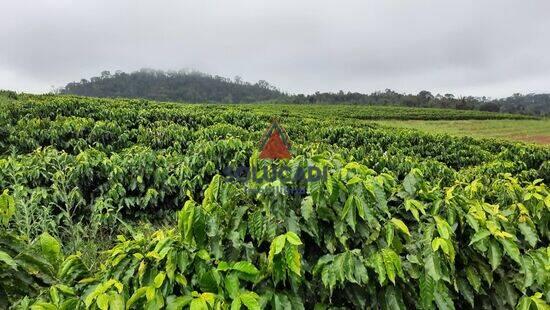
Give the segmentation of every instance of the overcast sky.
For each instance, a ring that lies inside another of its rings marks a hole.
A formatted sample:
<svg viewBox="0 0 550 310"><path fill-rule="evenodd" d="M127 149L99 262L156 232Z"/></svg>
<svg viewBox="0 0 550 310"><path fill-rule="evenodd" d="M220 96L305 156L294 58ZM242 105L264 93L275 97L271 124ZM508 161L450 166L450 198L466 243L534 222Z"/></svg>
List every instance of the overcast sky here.
<svg viewBox="0 0 550 310"><path fill-rule="evenodd" d="M390 88L398 91L415 93L424 88L433 92L502 97L517 92L550 92L550 0L420 1L314 0L238 1L234 0L160 1L115 0L93 1L38 0L34 1L3 1L0 5L0 88L31 92L48 92L51 86L63 86L68 82L99 75L102 70L133 71L143 67L168 70L186 68L229 77L240 76L252 83L262 78L288 92L303 92L348 90L366 92Z"/></svg>

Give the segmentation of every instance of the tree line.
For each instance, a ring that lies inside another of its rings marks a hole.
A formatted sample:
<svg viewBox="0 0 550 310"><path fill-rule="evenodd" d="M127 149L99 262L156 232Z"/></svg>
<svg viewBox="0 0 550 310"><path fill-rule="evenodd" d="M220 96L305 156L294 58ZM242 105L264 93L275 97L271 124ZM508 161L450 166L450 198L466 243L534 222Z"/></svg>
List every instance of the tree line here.
<svg viewBox="0 0 550 310"><path fill-rule="evenodd" d="M103 71L100 76L93 77L89 80L83 79L78 82L69 83L63 88L59 90L60 93L99 97L112 97L143 98L160 101L209 102L223 102L228 103L265 101L284 97L285 95L267 82L262 80L254 84L244 81L238 76L233 79L211 75L195 71L166 71L146 69L128 73L118 71L112 74L108 71Z"/></svg>
<svg viewBox="0 0 550 310"><path fill-rule="evenodd" d="M118 71L113 74L109 71L103 71L100 76L70 83L57 91L66 94L74 94L84 96L142 98L161 101L203 102L228 103L244 103L270 101L289 103L345 103L379 105L396 105L401 106L443 108L526 114L540 116L550 116L550 94L515 94L507 98L491 99L486 97L458 96L451 94L433 94L425 89L417 94L409 94L401 93L388 89L367 94L356 92L316 92L312 94L287 94L264 80L253 83L247 82L238 76L232 79L215 75L211 75L196 71L166 71L147 69L142 69L137 71L129 73Z"/></svg>

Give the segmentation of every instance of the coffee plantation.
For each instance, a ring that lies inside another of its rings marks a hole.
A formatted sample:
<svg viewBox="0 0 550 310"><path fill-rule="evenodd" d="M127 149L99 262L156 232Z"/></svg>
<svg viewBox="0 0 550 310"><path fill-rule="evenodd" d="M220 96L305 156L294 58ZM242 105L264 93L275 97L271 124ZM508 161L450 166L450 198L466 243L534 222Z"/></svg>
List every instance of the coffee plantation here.
<svg viewBox="0 0 550 310"><path fill-rule="evenodd" d="M139 100L86 98L73 96L20 94L16 97L0 97L0 309L459 309L550 309L550 147L488 139L461 138L382 127L362 122L376 112L377 118L407 118L407 110L369 107L359 110L327 105L317 110L312 106L174 104ZM292 160L260 160L259 141L273 117L277 117L292 141ZM420 109L411 112L412 119L492 119L512 116L483 112L473 112ZM223 171L241 167L259 174L285 170L290 176L312 167L328 173L321 178L230 178ZM304 190L284 192L280 188Z"/></svg>

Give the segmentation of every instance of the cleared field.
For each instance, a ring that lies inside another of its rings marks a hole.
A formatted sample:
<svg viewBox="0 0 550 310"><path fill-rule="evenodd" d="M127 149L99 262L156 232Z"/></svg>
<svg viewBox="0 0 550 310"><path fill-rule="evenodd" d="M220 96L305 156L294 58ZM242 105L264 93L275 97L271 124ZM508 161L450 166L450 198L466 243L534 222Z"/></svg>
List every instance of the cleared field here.
<svg viewBox="0 0 550 310"><path fill-rule="evenodd" d="M470 136L480 138L496 138L542 144L550 144L550 119L544 119L542 120L443 120L439 121L421 120L384 120L371 122L385 126L415 129L430 133L444 133L457 136Z"/></svg>
<svg viewBox="0 0 550 310"><path fill-rule="evenodd" d="M525 115L488 112L472 110L463 110L428 108L419 108L396 106L378 106L362 105L340 104L268 104L263 103L259 104L240 104L232 106L241 111L258 113L284 117L288 116L317 118L322 119L328 118L368 120L463 120L508 119L522 119L520 120L534 119L534 117ZM228 105L206 105L206 106L218 108L228 108Z"/></svg>

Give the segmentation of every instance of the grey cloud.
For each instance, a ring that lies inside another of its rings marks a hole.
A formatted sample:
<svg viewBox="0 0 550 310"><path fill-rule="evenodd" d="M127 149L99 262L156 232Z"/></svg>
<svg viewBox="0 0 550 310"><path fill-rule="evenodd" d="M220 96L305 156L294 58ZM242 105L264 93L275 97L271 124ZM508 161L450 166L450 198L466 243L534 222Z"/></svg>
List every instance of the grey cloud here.
<svg viewBox="0 0 550 310"><path fill-rule="evenodd" d="M317 0L289 1L216 1L212 0L192 1L84 1L52 0L48 1L10 1L0 5L3 16L0 20L0 87L37 92L49 91L50 85L62 86L67 82L98 74L102 70L134 70L144 67L167 69L190 68L230 77L239 75L250 81L265 79L285 90L299 92L348 90L366 92L387 88L416 93L422 89L466 95L504 96L517 92L550 92L550 54L550 20L547 16L550 6L547 0L517 1L508 0L464 1L422 0L416 1L331 1Z"/></svg>

